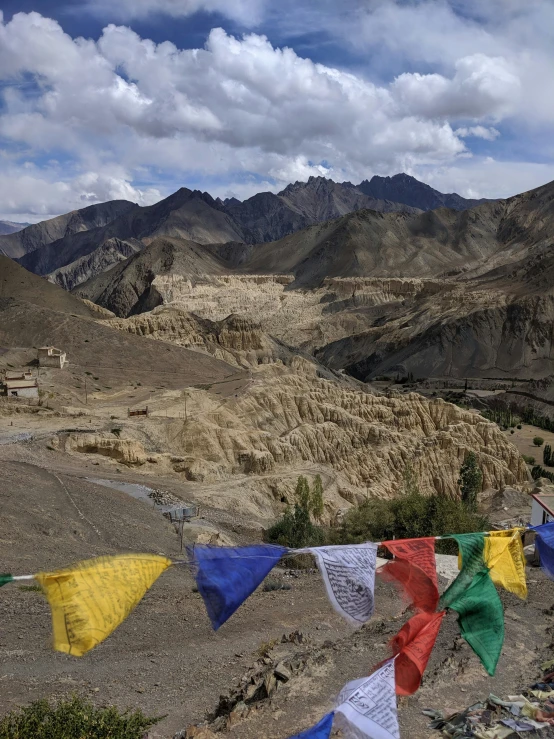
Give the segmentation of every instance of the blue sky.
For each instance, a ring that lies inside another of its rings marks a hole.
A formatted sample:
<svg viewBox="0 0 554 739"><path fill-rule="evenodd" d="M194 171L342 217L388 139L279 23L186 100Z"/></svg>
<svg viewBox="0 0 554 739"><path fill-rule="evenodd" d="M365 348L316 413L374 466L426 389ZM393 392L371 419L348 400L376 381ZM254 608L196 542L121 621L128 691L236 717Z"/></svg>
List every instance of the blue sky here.
<svg viewBox="0 0 554 739"><path fill-rule="evenodd" d="M404 170L440 189L468 196L506 197L554 179L554 3L548 0L341 0L107 0L0 0L0 218L34 221L103 200L125 198L145 205L185 185L221 196L248 197L261 190L279 191L289 182L319 175L356 183L375 174L388 175Z"/></svg>

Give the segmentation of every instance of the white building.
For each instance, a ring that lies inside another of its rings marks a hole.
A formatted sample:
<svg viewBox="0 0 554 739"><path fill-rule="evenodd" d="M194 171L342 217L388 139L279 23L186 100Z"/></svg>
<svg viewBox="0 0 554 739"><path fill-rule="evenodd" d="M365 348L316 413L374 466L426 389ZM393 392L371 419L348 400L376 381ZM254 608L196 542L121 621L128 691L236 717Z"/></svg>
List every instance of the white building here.
<svg viewBox="0 0 554 739"><path fill-rule="evenodd" d="M38 349L38 358L40 366L63 368L67 361L65 352L52 346L46 346Z"/></svg>
<svg viewBox="0 0 554 739"><path fill-rule="evenodd" d="M532 494L531 526L535 526L540 525L554 520L554 494Z"/></svg>
<svg viewBox="0 0 554 739"><path fill-rule="evenodd" d="M38 382L36 378L32 379L15 379L5 380L3 384L4 395L10 398L26 398L39 399Z"/></svg>

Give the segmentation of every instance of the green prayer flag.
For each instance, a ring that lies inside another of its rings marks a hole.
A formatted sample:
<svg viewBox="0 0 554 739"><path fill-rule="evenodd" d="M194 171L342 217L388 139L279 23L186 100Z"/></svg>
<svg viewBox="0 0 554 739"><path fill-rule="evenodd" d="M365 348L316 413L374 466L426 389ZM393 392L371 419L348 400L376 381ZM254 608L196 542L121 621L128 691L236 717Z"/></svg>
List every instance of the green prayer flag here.
<svg viewBox="0 0 554 739"><path fill-rule="evenodd" d="M470 533L468 534L455 534L451 537L457 541L461 558L461 570L458 576L442 595L439 602L439 611L452 606L451 603L462 595L471 585L475 575L485 566L484 559L484 551L485 533Z"/></svg>
<svg viewBox="0 0 554 739"><path fill-rule="evenodd" d="M0 574L0 587L1 587L6 584L13 581L13 578L11 574Z"/></svg>
<svg viewBox="0 0 554 739"><path fill-rule="evenodd" d="M452 602L448 607L458 612L460 631L464 638L479 657L484 667L490 675L494 675L504 641L504 616L502 604L497 591L490 577L488 568L484 567L474 577L471 585Z"/></svg>

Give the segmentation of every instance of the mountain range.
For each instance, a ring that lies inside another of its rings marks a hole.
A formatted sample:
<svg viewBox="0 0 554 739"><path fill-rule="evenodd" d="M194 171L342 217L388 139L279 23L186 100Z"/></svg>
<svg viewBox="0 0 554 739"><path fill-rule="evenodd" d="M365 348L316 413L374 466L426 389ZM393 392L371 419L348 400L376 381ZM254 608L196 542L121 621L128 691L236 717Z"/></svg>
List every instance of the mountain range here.
<svg viewBox="0 0 554 739"><path fill-rule="evenodd" d="M340 183L321 177L311 177L308 181L291 184L277 195L269 192L260 193L242 202L232 198L224 201L212 198L209 194L183 188L160 202L148 207L141 207L127 201L114 201L91 206L28 227L16 233L0 237L0 253L18 259L23 266L37 274L45 275L65 288L70 289L127 258L157 237L185 239L201 244L239 242L253 244L275 241L305 228L361 210L369 210L381 213L397 212L414 215L439 203L455 201L456 210L473 205L475 201L466 201L458 195L445 195L405 174L389 178L373 178L357 187L348 182ZM379 199L370 194L371 187L381 192ZM389 191L399 199L393 201L386 195ZM423 209L406 201L420 202Z"/></svg>
<svg viewBox="0 0 554 739"><path fill-rule="evenodd" d="M255 318L269 336L313 354L322 364L366 381L382 374L411 373L417 377L456 376L543 378L553 374L554 258L551 251L554 228L554 182L504 200L482 201L461 211L458 196L438 194L415 180L410 202L422 205L452 201L456 206L427 210L381 198L371 202L381 209L362 207L370 196L351 185L313 177L308 182L291 185L278 195L263 193L243 202L215 200L207 194L182 188L164 201L145 208L123 201L93 206L1 238L2 247L30 249L17 260L20 264L124 319L172 305L183 315L194 312L200 319L220 321L231 313ZM369 183L377 194L408 198L404 191L411 179L400 175L392 178L373 178ZM284 230L289 232L275 241L258 240Z"/></svg>
<svg viewBox="0 0 554 739"><path fill-rule="evenodd" d="M10 221L0 220L0 236L7 235L18 232L31 225L32 224L26 223L19 223Z"/></svg>

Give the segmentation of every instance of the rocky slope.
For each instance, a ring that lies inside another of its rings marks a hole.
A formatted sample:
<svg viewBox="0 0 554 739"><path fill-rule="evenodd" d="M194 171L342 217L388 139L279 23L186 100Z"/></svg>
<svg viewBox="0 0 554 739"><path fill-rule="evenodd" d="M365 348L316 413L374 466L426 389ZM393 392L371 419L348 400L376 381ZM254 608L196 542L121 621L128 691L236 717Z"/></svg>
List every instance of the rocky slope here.
<svg viewBox="0 0 554 739"><path fill-rule="evenodd" d="M65 238L70 239L74 235L84 231L92 230L104 226L120 216L138 207L129 201L119 200L94 205L62 215L52 219L35 224L30 225L16 233L0 237L0 253L4 254L13 258L18 258L52 243Z"/></svg>
<svg viewBox="0 0 554 739"><path fill-rule="evenodd" d="M166 383L179 385L218 381L237 373L235 368L211 356L191 351L183 347L165 344L117 330L101 320L102 315L88 306L85 302L54 285L28 272L8 258L0 256L0 348L7 350L25 347L29 354L28 360L36 359L36 348L51 343L67 352L69 363L68 374L76 368L81 377L93 367L100 378L104 376L106 385L115 387L128 384L130 375L142 384L152 384L158 374Z"/></svg>
<svg viewBox="0 0 554 739"><path fill-rule="evenodd" d="M371 180L363 180L357 188L370 197L389 200L405 204L425 211L445 207L461 211L475 206L487 201L487 199L466 199L455 193L444 194L406 174L402 173L389 177L372 176Z"/></svg>
<svg viewBox="0 0 554 739"><path fill-rule="evenodd" d="M125 260L140 251L142 245L138 242L121 241L120 239L114 238L106 241L91 253L76 260L67 265L56 270L48 275L49 280L69 291L89 279L91 274L101 274L116 264Z"/></svg>
<svg viewBox="0 0 554 739"><path fill-rule="evenodd" d="M467 450L477 451L484 474L484 488L524 484L527 480L527 470L519 454L497 427L476 414L438 400L429 401L415 394L387 398L356 391L316 377L313 367L299 359L289 372L270 367L259 368L247 392L218 409L183 424L174 423L168 432L173 451L184 453L183 474L190 479L223 480L241 472L250 475L279 477L280 470L297 471L312 463L333 476L338 494L345 506L362 500L364 494L380 497L394 497L401 487L404 469L408 463L412 464L424 491L458 495L457 480L460 466ZM334 508L340 504L335 497Z"/></svg>
<svg viewBox="0 0 554 739"><path fill-rule="evenodd" d="M289 365L298 353L270 336L262 330L261 325L248 318L233 313L218 321L212 321L181 309L174 305L157 307L151 311L125 319L115 318L106 322L108 326L140 336L144 336L209 354L230 364L245 368L256 367L261 364L280 363Z"/></svg>

